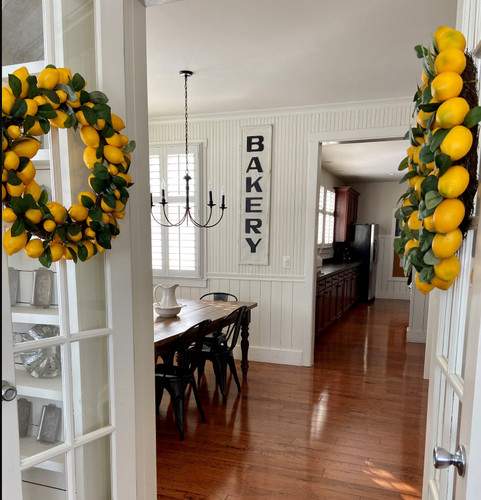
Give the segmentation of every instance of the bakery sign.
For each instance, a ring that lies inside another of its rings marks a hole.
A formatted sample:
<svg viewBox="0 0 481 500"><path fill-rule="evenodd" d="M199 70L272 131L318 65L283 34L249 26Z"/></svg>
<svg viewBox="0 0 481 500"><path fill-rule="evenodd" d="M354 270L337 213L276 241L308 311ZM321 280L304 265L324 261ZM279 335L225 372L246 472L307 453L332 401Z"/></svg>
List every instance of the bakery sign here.
<svg viewBox="0 0 481 500"><path fill-rule="evenodd" d="M271 165L272 147L272 125L264 125L266 126L242 127L242 143L241 166L242 171L241 186L241 196L240 265L268 265L270 201Z"/></svg>

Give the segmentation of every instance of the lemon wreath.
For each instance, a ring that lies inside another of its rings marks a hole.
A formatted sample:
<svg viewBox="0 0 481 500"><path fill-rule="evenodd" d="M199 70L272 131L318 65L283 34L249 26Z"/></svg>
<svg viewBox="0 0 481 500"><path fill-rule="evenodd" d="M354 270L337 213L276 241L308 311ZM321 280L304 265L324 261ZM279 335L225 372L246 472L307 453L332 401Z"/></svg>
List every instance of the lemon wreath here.
<svg viewBox="0 0 481 500"><path fill-rule="evenodd" d="M425 295L435 288L446 290L452 286L460 270L460 263L456 253L460 247L468 229L478 182L477 175L477 160L478 124L481 119L481 112L476 89L477 73L471 54L465 52L466 42L464 35L457 30L442 26L434 32L431 49L419 45L415 47L416 56L423 61L422 84L415 94L413 116L415 123L406 136L411 144L399 166L399 170L408 170L400 182L408 182L408 189L401 197L402 205L395 213L400 225L400 236L394 240L394 249L404 262L404 272L407 277L415 269L414 284Z"/></svg>
<svg viewBox="0 0 481 500"><path fill-rule="evenodd" d="M3 237L3 246L9 256L24 249L29 257L38 259L43 266L50 267L52 263L63 258L76 262L87 260L97 253L111 248L111 240L119 234L118 219L123 219L129 195L127 189L133 184L129 171L131 163L131 153L135 148L135 143L119 132L125 128L123 120L111 112L107 97L103 92L85 90L86 82L79 73L72 75L70 68L59 68L49 65L36 76L30 75L26 67L21 67L8 76L8 87L2 87L2 217L5 222L12 224ZM86 146L82 160L91 172L87 181L91 190L78 193L78 201L67 209L59 203L48 199L48 195L35 180L36 170L32 161L42 144L36 137L49 133L51 127L80 129L80 137Z"/></svg>

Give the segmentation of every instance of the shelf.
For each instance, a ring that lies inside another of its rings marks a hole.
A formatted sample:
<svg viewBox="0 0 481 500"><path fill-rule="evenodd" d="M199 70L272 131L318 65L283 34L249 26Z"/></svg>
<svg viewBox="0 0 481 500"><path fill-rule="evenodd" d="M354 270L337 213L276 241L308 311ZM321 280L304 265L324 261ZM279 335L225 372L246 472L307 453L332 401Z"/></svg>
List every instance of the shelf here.
<svg viewBox="0 0 481 500"><path fill-rule="evenodd" d="M12 322L17 323L47 324L52 325L59 325L59 321L58 308L54 307L46 308L38 308L27 306L15 306L11 308L12 312Z"/></svg>
<svg viewBox="0 0 481 500"><path fill-rule="evenodd" d="M57 401L63 401L62 386L62 380L61 376L53 378L36 378L31 376L24 369L15 369L16 385L19 397L31 397L40 398Z"/></svg>
<svg viewBox="0 0 481 500"><path fill-rule="evenodd" d="M61 442L57 442L50 444L42 443L32 436L27 436L19 439L21 459L26 459L50 449L63 443ZM64 454L59 454L61 455L45 461L35 466L35 467L55 472L63 473L65 471Z"/></svg>

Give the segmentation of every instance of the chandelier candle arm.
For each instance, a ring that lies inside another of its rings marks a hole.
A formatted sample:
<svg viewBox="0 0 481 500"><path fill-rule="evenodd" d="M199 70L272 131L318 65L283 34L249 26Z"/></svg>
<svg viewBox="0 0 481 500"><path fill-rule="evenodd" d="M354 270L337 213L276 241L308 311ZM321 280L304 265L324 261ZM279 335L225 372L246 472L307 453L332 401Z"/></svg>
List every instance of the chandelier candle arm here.
<svg viewBox="0 0 481 500"><path fill-rule="evenodd" d="M165 207L168 203L165 197L166 184L163 178L161 182L161 201L155 205L153 202L153 197L151 193L151 216L155 222L164 227L177 227L181 225L185 222L189 225L189 221L195 226L201 228L210 228L219 224L223 217L226 208L225 201L225 190L222 186L221 195L221 206L220 204L221 213L219 219L214 223L210 223L213 213L213 207L217 205L213 201L212 187L210 181L208 184L208 203L205 203L209 209L209 213L205 223L201 223L195 220L191 214L190 199L190 191L189 182L193 179L189 174L189 167L188 128L188 112L187 89L187 81L188 77L192 76L193 72L188 70L183 70L179 72L184 78L185 104L185 175L183 178L185 181L185 212L179 221L174 223L169 220ZM166 223L159 221L154 215L153 210L154 206L162 206L162 210Z"/></svg>

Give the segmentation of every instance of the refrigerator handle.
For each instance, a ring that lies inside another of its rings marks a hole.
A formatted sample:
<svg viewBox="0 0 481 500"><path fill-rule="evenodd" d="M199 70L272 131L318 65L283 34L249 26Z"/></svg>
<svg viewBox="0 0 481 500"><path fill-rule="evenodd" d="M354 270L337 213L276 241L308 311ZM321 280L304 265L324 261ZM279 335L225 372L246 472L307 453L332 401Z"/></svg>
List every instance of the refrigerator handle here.
<svg viewBox="0 0 481 500"><path fill-rule="evenodd" d="M373 263L376 264L377 262L378 247L378 243L377 239L374 240L373 251Z"/></svg>

